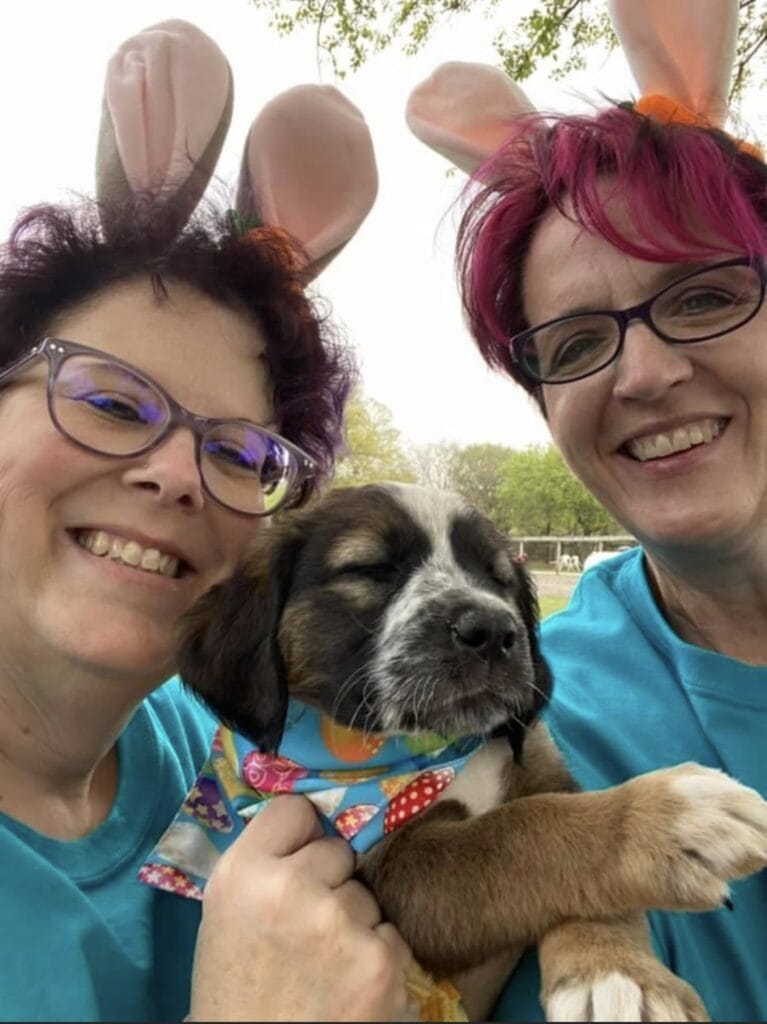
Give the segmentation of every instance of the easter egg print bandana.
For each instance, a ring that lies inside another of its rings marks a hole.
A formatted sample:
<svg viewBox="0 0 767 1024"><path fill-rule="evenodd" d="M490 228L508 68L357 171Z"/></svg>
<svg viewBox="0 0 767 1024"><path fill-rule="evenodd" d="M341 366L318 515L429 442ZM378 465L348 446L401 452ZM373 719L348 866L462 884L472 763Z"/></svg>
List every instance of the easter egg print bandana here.
<svg viewBox="0 0 767 1024"><path fill-rule="evenodd" d="M222 726L216 730L209 755L177 815L139 871L139 880L156 888L201 900L203 888L218 858L273 796L286 793L302 793L314 804L326 832L343 836L358 853L366 850L434 802L483 743L482 737L473 736L454 740L431 734L387 736L344 727L310 706L291 699L283 738L276 754L262 753L246 738ZM416 966L409 982L418 1020L466 1021L457 991L449 982L435 983Z"/></svg>

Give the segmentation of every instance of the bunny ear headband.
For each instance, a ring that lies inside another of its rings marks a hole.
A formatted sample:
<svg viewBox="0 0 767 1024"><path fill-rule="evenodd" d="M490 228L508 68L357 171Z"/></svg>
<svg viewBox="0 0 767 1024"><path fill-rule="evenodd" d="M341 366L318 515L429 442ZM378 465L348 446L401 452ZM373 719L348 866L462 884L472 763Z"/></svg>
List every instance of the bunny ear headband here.
<svg viewBox="0 0 767 1024"><path fill-rule="evenodd" d="M171 20L152 26L123 42L108 62L97 154L97 194L104 207L139 196L150 199L155 210L173 210L173 231L179 232L198 203L212 175L230 123L233 99L232 73L225 55L205 33L186 21ZM371 208L377 192L377 172L370 134L361 112L332 86L302 85L283 92L266 104L252 122L245 144L234 213L245 231L283 231L300 243L308 257L301 274L306 282L314 278L353 236ZM108 236L110 227L107 217L103 227Z"/></svg>
<svg viewBox="0 0 767 1024"><path fill-rule="evenodd" d="M722 129L728 114L728 87L734 61L737 32L738 0L608 0L612 21L641 94L633 109L659 121L685 123ZM419 139L470 175L513 135L516 119L535 110L522 89L500 70L483 64L453 62L442 65L410 94L406 112L407 124ZM759 147L738 141L739 148L761 159Z"/></svg>

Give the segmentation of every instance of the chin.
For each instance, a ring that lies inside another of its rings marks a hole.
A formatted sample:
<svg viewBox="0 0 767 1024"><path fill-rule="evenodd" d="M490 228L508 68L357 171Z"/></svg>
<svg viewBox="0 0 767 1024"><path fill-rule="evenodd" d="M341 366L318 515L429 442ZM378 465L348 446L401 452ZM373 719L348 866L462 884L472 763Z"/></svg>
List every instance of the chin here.
<svg viewBox="0 0 767 1024"><path fill-rule="evenodd" d="M61 622L49 638L49 646L60 651L63 658L92 675L121 680L140 693L147 692L174 673L173 646L168 628L162 629L132 617L124 619L114 616L107 619L101 615L105 628L96 630L91 626L84 628L80 618L77 626Z"/></svg>
<svg viewBox="0 0 767 1024"><path fill-rule="evenodd" d="M732 509L728 509L727 514L717 515L713 510L709 512L698 509L691 515L688 510L683 514L678 510L661 521L656 516L650 524L635 523L628 526L629 530L647 550L672 549L694 551L700 558L700 549L704 549L704 559L709 562L718 551L730 553L749 546L749 540L755 536L753 522L744 522L742 515L732 516ZM764 531L765 518L760 517L758 529L760 534Z"/></svg>

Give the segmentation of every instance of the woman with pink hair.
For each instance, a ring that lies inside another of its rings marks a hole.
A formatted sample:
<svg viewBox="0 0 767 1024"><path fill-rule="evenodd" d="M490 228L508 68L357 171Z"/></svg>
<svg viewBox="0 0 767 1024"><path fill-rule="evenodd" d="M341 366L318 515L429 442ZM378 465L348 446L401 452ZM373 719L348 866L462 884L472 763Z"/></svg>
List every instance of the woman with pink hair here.
<svg viewBox="0 0 767 1024"><path fill-rule="evenodd" d="M536 114L524 94L499 71L468 64L446 64L412 94L408 122L421 139L473 175L469 203L459 230L458 261L466 319L484 360L530 392L571 470L640 544L584 573L567 609L542 624L542 644L556 683L547 722L581 786L604 788L646 771L691 760L719 769L767 796L763 735L767 721L767 413L767 168L757 148L725 132L728 86L736 38L737 0L612 0L611 12L643 98L577 117ZM767 880L763 872L735 885L730 909L698 914L651 914L653 945L664 962L698 990L713 1020L750 1020L767 1018ZM498 1020L537 1018L535 964L529 957L514 975L495 1011ZM571 1019L601 1019L595 1006L573 1006Z"/></svg>

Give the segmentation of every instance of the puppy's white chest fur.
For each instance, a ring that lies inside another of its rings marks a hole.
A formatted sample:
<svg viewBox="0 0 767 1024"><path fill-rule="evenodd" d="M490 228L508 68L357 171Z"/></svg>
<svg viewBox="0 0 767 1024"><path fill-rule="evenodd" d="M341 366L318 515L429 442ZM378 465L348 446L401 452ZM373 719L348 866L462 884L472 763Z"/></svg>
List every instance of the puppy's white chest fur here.
<svg viewBox="0 0 767 1024"><path fill-rule="evenodd" d="M489 741L474 754L452 782L439 796L435 803L446 799L459 800L464 804L470 816L474 817L490 810L499 805L505 797L505 769L512 756L508 741L502 738Z"/></svg>

